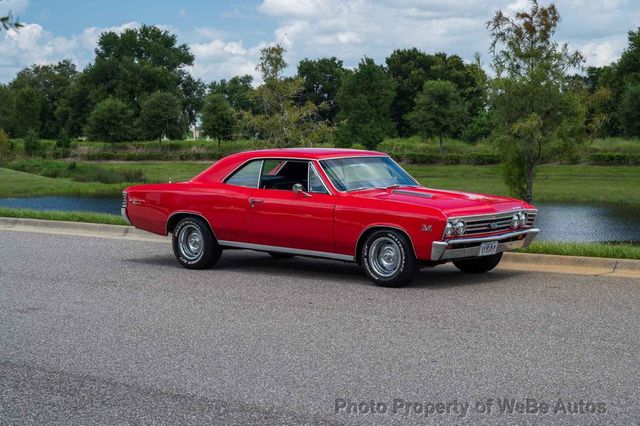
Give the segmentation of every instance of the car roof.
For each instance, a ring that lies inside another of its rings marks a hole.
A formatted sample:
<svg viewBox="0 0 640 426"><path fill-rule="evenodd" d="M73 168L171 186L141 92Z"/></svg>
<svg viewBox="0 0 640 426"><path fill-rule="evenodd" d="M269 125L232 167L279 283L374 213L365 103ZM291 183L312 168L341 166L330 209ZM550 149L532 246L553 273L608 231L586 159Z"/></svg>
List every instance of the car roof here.
<svg viewBox="0 0 640 426"><path fill-rule="evenodd" d="M282 148L280 149L270 149L247 151L237 153L229 155L219 160L210 167L192 179L191 182L220 182L233 171L241 165L254 159L272 158L314 160L321 160L334 158L357 157L383 157L387 155L381 152L352 149L328 148Z"/></svg>
<svg viewBox="0 0 640 426"><path fill-rule="evenodd" d="M266 149L262 150L246 151L242 153L245 158L266 156L270 157L293 158L318 159L318 160L330 158L343 157L376 156L385 156L386 154L374 151L353 149L331 148L281 148L279 149Z"/></svg>

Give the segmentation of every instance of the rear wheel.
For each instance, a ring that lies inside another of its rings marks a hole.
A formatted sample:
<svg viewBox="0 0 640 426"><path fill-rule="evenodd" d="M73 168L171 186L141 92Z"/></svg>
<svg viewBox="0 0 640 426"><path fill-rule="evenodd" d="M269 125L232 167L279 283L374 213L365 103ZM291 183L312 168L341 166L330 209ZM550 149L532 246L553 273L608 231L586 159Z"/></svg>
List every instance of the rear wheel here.
<svg viewBox="0 0 640 426"><path fill-rule="evenodd" d="M400 287L407 284L413 280L417 272L418 268L417 261L410 242L406 236L399 232L394 230L381 230L373 233L367 238L363 245L360 255L360 260L367 275L374 283L380 286L391 287Z"/></svg>
<svg viewBox="0 0 640 426"><path fill-rule="evenodd" d="M213 266L221 257L222 249L218 244L207 224L201 219L197 217L188 217L181 220L176 226L172 234L173 251L179 263L184 267L188 269L204 269Z"/></svg>
<svg viewBox="0 0 640 426"><path fill-rule="evenodd" d="M502 257L502 252L489 256L485 256L466 260L455 261L453 262L456 267L463 272L468 273L484 273L489 271L495 268L499 263Z"/></svg>

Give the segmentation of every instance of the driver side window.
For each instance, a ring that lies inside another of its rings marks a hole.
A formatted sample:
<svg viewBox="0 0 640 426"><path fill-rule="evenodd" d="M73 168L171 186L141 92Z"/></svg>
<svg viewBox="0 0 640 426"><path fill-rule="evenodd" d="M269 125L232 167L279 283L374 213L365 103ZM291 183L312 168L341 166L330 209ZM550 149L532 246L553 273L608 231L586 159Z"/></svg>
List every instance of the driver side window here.
<svg viewBox="0 0 640 426"><path fill-rule="evenodd" d="M293 191L293 185L299 184L303 186L304 191L316 193L327 193L324 186L311 162L302 160L268 159L263 162L259 188L264 189Z"/></svg>

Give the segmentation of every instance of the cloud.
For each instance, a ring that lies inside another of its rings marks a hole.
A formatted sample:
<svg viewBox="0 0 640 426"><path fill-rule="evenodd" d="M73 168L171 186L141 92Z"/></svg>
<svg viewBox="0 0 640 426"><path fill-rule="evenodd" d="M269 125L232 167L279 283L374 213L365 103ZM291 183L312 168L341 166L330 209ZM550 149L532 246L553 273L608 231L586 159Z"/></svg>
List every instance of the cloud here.
<svg viewBox="0 0 640 426"><path fill-rule="evenodd" d="M27 8L28 4L28 0L4 0L0 2L0 16L5 16L10 12L14 15L19 15L25 12Z"/></svg>

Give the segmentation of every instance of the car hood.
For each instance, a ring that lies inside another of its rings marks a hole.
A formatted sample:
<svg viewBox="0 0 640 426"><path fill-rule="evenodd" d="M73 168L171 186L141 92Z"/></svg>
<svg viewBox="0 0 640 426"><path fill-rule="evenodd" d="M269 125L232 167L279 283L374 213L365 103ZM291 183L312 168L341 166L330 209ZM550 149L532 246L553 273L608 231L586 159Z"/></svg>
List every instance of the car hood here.
<svg viewBox="0 0 640 426"><path fill-rule="evenodd" d="M446 216L450 217L498 213L521 208L534 208L526 202L511 198L499 196L465 192L418 187L399 187L387 189L372 189L351 193L355 196L363 198L371 198L423 206L439 210Z"/></svg>

